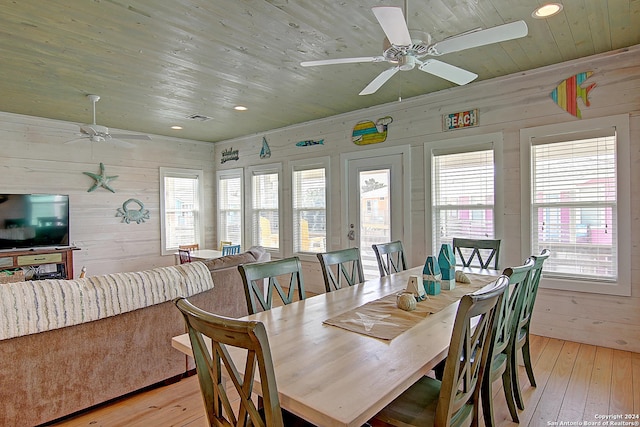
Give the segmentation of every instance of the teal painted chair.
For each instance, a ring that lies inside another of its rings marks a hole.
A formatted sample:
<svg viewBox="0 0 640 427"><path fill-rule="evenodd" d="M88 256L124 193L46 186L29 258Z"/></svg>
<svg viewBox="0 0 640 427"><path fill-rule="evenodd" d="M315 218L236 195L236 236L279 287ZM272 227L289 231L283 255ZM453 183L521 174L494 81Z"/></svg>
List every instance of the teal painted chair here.
<svg viewBox="0 0 640 427"><path fill-rule="evenodd" d="M544 262L548 259L551 253L548 249L544 249L540 255L534 255L529 258L534 261L534 265L531 270L531 279L525 295L523 299L522 307L519 316L515 338L515 350L512 355L513 361L513 373L512 377L514 390L514 398L519 409L524 409L524 403L519 385L516 365L517 351L521 352L526 372L531 386L536 387L530 352L530 325Z"/></svg>
<svg viewBox="0 0 640 427"><path fill-rule="evenodd" d="M375 254L379 269L380 275L382 277L407 269L407 266L403 246L401 241L395 241L387 243L371 245Z"/></svg>
<svg viewBox="0 0 640 427"><path fill-rule="evenodd" d="M298 257L292 257L283 259L270 261L261 263L251 263L237 266L243 281L249 315L257 312L271 309L273 300L274 292L278 294L284 304L289 304L295 301L296 291L299 300L305 299L305 293L301 263ZM279 280L285 277L289 279L289 285L286 293Z"/></svg>
<svg viewBox="0 0 640 427"><path fill-rule="evenodd" d="M239 254L240 252L240 245L226 245L222 247L222 256Z"/></svg>
<svg viewBox="0 0 640 427"><path fill-rule="evenodd" d="M218 316L197 308L184 298L178 298L173 301L184 317L196 365L196 369L208 420L210 426L243 426L247 425L280 427L285 426L312 426L281 408L280 404L268 337L264 326L261 322L240 320ZM227 346L247 349L246 359L243 366L238 364L230 357ZM238 403L230 401L227 390L229 382L233 385L240 398ZM260 384L261 395L252 396L254 390L253 382L256 371ZM211 347L205 341L205 337L211 338ZM258 406L253 401L259 401Z"/></svg>
<svg viewBox="0 0 640 427"><path fill-rule="evenodd" d="M495 314L501 305L508 286L508 277L502 276L494 282L480 291L463 296L459 303L443 374L442 381L426 376L422 377L374 417L374 419L396 426L477 426L479 416L480 390L488 358Z"/></svg>
<svg viewBox="0 0 640 427"><path fill-rule="evenodd" d="M483 269L493 268L497 270L499 258L501 240L497 239L477 239L453 238L453 249L456 256L462 263L463 267L478 266ZM490 266L493 260L493 267ZM473 262L476 260L477 264Z"/></svg>
<svg viewBox="0 0 640 427"><path fill-rule="evenodd" d="M504 299L497 313L492 334L493 340L490 353L491 360L482 384L482 403L485 426L492 427L496 425L493 410L493 396L492 385L498 378L502 379L503 390L509 412L514 422L519 422L514 396L512 376L515 347L515 336L519 317L531 278L531 271L534 265L533 260L529 259L524 265L508 268L503 271L503 275L508 277L511 291L509 297Z"/></svg>
<svg viewBox="0 0 640 427"><path fill-rule="evenodd" d="M319 260L324 280L326 292L341 289L343 285L352 286L356 284L364 282L364 276L360 252L359 248L349 248L345 249L316 254Z"/></svg>

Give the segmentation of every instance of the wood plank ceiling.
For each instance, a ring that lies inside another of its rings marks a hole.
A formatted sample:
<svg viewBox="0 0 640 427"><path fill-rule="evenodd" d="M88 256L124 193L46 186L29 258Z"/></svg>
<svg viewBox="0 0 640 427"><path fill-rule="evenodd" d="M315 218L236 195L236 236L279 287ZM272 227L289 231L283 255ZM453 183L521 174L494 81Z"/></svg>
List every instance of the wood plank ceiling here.
<svg viewBox="0 0 640 427"><path fill-rule="evenodd" d="M97 105L97 124L120 129L214 142L367 107L454 87L452 83L416 69L398 73L374 95L358 96L358 92L389 65L385 63L344 64L303 69L298 63L308 60L381 55L384 34L370 8L378 5L405 6L401 0L100 0L3 0L0 16L0 94L0 111L58 119L80 123L91 123L91 104L85 95L98 93L102 98ZM640 0L565 0L562 13L547 20L532 19L531 12L541 0L413 0L408 2L408 27L430 32L434 42L476 28L486 28L523 19L530 29L526 38L449 54L439 59L477 73L479 81L634 45L640 44ZM212 118L205 121L187 119L194 114ZM232 110L238 103L249 108L245 113ZM171 124L184 126L182 131L170 130Z"/></svg>

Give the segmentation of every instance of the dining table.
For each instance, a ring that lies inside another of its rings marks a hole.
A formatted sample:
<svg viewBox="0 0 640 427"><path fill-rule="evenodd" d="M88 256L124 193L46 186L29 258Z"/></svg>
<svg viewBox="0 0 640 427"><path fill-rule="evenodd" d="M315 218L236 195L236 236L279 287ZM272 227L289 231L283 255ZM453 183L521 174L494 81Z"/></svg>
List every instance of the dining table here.
<svg viewBox="0 0 640 427"><path fill-rule="evenodd" d="M222 257L222 251L210 249L200 249L196 250L190 250L191 261L203 261L211 259L218 258ZM175 252L175 258L176 264L180 264L179 254Z"/></svg>
<svg viewBox="0 0 640 427"><path fill-rule="evenodd" d="M423 310L424 315L391 338L380 338L370 333L379 325L394 324L393 317L400 309L387 303L388 314L367 314L366 308L389 299L394 300L407 286L410 276L419 276L421 281L423 267L420 266L344 288L244 317L243 320L256 320L263 323L267 331L281 407L318 426L361 426L444 359L448 350L461 292L469 293L495 280L500 273L494 270L465 269L471 281L466 290L457 282L459 296L451 297L454 291L443 290L416 305L437 303L438 310ZM193 357L188 333L172 338L173 347ZM233 348L230 353L238 363L245 358L245 350ZM260 392L260 386L256 377L253 390ZM347 328L341 327L340 318L353 318L343 323ZM362 332L356 332L358 325L363 327Z"/></svg>

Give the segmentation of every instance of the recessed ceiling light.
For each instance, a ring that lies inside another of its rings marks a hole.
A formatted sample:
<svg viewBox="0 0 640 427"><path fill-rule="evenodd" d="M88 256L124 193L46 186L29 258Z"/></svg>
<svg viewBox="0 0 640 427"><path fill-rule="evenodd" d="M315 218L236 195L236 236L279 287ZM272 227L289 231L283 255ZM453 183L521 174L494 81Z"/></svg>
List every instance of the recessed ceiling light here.
<svg viewBox="0 0 640 427"><path fill-rule="evenodd" d="M235 110L240 111L244 111L248 110L248 108L244 106L240 105L238 105L234 107Z"/></svg>
<svg viewBox="0 0 640 427"><path fill-rule="evenodd" d="M177 130L181 130L184 128L181 126L175 125L170 127L172 128L171 129Z"/></svg>
<svg viewBox="0 0 640 427"><path fill-rule="evenodd" d="M563 9L563 5L559 3L548 3L534 10L532 17L539 19L547 18L555 15L559 13Z"/></svg>

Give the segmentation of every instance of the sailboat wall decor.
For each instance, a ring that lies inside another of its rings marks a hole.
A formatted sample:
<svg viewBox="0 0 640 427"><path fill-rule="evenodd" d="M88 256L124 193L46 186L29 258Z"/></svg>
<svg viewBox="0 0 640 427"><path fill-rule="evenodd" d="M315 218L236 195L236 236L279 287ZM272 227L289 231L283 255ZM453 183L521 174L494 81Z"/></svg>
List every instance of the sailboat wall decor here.
<svg viewBox="0 0 640 427"><path fill-rule="evenodd" d="M270 158L271 154L271 151L267 141L265 137L263 137L262 142L262 147L260 151L260 158L263 159Z"/></svg>

